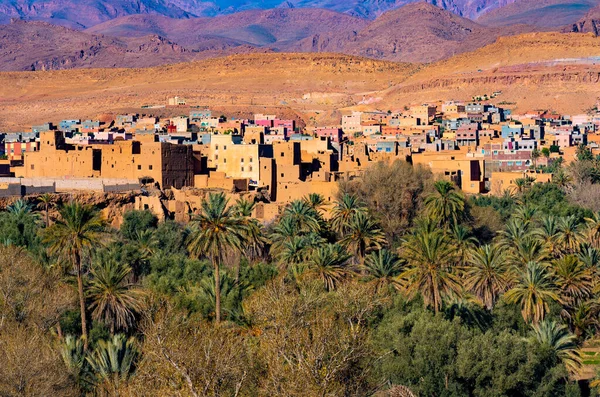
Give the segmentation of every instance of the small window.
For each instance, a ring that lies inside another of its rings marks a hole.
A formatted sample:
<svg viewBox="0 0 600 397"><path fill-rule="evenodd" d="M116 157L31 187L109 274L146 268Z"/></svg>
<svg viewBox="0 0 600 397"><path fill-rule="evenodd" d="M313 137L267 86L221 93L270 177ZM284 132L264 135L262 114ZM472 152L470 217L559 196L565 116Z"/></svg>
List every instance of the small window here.
<svg viewBox="0 0 600 397"><path fill-rule="evenodd" d="M281 152L280 156L283 157L284 157L284 152Z"/></svg>
<svg viewBox="0 0 600 397"><path fill-rule="evenodd" d="M224 144L223 150L226 150L227 148L226 144L225 146Z"/></svg>
<svg viewBox="0 0 600 397"><path fill-rule="evenodd" d="M284 177L284 173L281 173L281 177L283 178Z"/></svg>
<svg viewBox="0 0 600 397"><path fill-rule="evenodd" d="M153 166L151 165L149 165L149 170L152 170L153 168Z"/></svg>
<svg viewBox="0 0 600 397"><path fill-rule="evenodd" d="M141 170L142 168L141 164L140 166L139 164L137 167L138 170Z"/></svg>
<svg viewBox="0 0 600 397"><path fill-rule="evenodd" d="M250 164L251 163L253 162L253 158L251 156L249 159Z"/></svg>
<svg viewBox="0 0 600 397"><path fill-rule="evenodd" d="M218 160L218 155L215 155L215 160Z"/></svg>
<svg viewBox="0 0 600 397"><path fill-rule="evenodd" d="M242 158L241 161L241 163L244 163L244 158Z"/></svg>
<svg viewBox="0 0 600 397"><path fill-rule="evenodd" d="M241 170L241 172L244 172L244 168L242 165Z"/></svg>
<svg viewBox="0 0 600 397"><path fill-rule="evenodd" d="M215 145L215 150L218 150L219 148L219 146L217 145Z"/></svg>
<svg viewBox="0 0 600 397"><path fill-rule="evenodd" d="M223 160L223 163L227 163L227 159L225 157Z"/></svg>
<svg viewBox="0 0 600 397"><path fill-rule="evenodd" d="M31 164L31 170L34 170L34 164Z"/></svg>
<svg viewBox="0 0 600 397"><path fill-rule="evenodd" d="M252 166L250 166L249 169L250 172L254 171L253 170Z"/></svg>

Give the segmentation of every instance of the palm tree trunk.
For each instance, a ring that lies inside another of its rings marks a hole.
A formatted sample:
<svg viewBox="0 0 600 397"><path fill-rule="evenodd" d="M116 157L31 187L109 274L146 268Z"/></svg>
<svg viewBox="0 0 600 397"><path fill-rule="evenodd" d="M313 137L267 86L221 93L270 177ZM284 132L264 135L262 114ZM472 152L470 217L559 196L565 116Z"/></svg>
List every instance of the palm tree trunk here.
<svg viewBox="0 0 600 397"><path fill-rule="evenodd" d="M218 253L217 258L213 257L214 274L215 286L215 320L217 325L221 324L220 323L221 317L221 312L220 279L220 255Z"/></svg>
<svg viewBox="0 0 600 397"><path fill-rule="evenodd" d="M81 322L82 332L82 336L84 343L84 351L87 351L88 347L87 328L86 316L85 301L83 286L81 259L79 253L75 251L74 258L74 264L76 269L77 275L78 290L80 307Z"/></svg>
<svg viewBox="0 0 600 397"><path fill-rule="evenodd" d="M46 204L45 207L45 218L46 228L50 227L49 226L49 213L48 204Z"/></svg>

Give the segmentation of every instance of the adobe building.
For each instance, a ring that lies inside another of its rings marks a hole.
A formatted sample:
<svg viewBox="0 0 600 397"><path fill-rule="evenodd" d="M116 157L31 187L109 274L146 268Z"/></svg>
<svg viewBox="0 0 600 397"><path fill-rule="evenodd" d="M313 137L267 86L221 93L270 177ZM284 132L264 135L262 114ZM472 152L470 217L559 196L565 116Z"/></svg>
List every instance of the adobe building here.
<svg viewBox="0 0 600 397"><path fill-rule="evenodd" d="M23 176L27 178L90 178L144 180L156 182L163 189L174 187L179 188L186 186L193 186L194 164L191 146L157 142L155 134L138 134L135 141L117 141L113 144L89 145L72 145L66 144L62 133L58 131L40 132L40 151L25 154Z"/></svg>

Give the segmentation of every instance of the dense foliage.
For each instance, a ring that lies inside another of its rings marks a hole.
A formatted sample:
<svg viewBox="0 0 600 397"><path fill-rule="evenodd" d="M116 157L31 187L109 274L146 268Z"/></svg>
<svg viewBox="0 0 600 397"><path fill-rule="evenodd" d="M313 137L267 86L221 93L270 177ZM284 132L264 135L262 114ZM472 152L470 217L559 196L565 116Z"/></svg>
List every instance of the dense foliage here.
<svg viewBox="0 0 600 397"><path fill-rule="evenodd" d="M379 164L358 181L343 183L338 199L331 204L315 193L289 204L278 219L267 227L250 218L255 204L244 199L231 203L225 194L207 194L201 210L188 225L159 220L148 211L128 211L119 230L110 228L96 209L76 202L60 202L59 196L14 201L0 218L0 395L243 396L384 396L391 389L422 396L595 396L595 382L574 382L585 360L581 348L593 344L597 336L600 289L600 214L576 204L570 194L582 185L524 183L501 197L467 197L448 181L435 181L430 171L399 162L391 165Z"/></svg>

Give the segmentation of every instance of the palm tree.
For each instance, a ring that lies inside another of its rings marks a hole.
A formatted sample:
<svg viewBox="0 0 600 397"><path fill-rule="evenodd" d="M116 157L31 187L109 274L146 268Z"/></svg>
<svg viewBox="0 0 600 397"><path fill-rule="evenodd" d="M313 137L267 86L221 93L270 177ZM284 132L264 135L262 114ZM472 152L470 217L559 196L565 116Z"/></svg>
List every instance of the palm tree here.
<svg viewBox="0 0 600 397"><path fill-rule="evenodd" d="M236 201L235 208L235 210L238 216L243 217L251 217L255 207L255 203L252 201L248 200L244 198L241 198Z"/></svg>
<svg viewBox="0 0 600 397"><path fill-rule="evenodd" d="M452 266L456 261L456 253L446 236L440 230L432 233L418 233L407 240L403 245L402 257L406 260L409 268L400 275L400 279L406 283L406 289L409 297L414 297L418 292L422 295L425 305L433 308L436 313L442 308L443 300L455 294L459 296L462 292L460 279L453 271Z"/></svg>
<svg viewBox="0 0 600 397"><path fill-rule="evenodd" d="M477 239L470 235L469 231L466 227L456 224L451 227L450 233L450 237L455 248L459 259L459 263L462 267L465 264L470 250L474 247L477 242Z"/></svg>
<svg viewBox="0 0 600 397"><path fill-rule="evenodd" d="M404 262L396 255L392 252L386 249L381 249L381 250L373 252L366 256L362 268L366 276L366 280L373 285L376 292L378 293L385 290L390 286L400 289L401 285L398 280L398 276L402 271Z"/></svg>
<svg viewBox="0 0 600 397"><path fill-rule="evenodd" d="M11 224L15 226L18 234L8 238L5 245L29 246L31 235L35 236L35 230L30 229L37 224L39 218L38 214L34 213L32 205L22 199L18 199L6 208Z"/></svg>
<svg viewBox="0 0 600 397"><path fill-rule="evenodd" d="M311 193L306 196L303 199L306 203L316 211L318 212L326 205L326 201L324 196L320 194L316 193Z"/></svg>
<svg viewBox="0 0 600 397"><path fill-rule="evenodd" d="M586 233L591 242L595 248L600 248L600 212L596 212L590 217L585 219L587 227Z"/></svg>
<svg viewBox="0 0 600 397"><path fill-rule="evenodd" d="M518 220L522 222L523 224L528 225L534 220L537 211L534 207L528 206L519 206L515 212L514 217Z"/></svg>
<svg viewBox="0 0 600 397"><path fill-rule="evenodd" d="M582 244L577 255L579 260L583 263L585 267L594 270L597 268L600 263L600 253L597 249L590 246L586 244Z"/></svg>
<svg viewBox="0 0 600 397"><path fill-rule="evenodd" d="M60 346L60 350L61 356L69 374L75 382L78 385L83 389L85 389L92 385L93 381L90 373L86 358L86 354L84 350L84 345L81 339L73 337L72 335L67 335L62 342Z"/></svg>
<svg viewBox="0 0 600 397"><path fill-rule="evenodd" d="M128 339L124 334L115 335L108 341L103 340L99 341L94 351L86 359L90 365L95 377L97 387L104 391L109 395L118 395L119 388L128 381L135 367L135 362L139 354L136 344L136 340L132 337Z"/></svg>
<svg viewBox="0 0 600 397"><path fill-rule="evenodd" d="M62 205L59 211L59 218L53 225L46 229L44 240L49 246L50 254L55 254L71 262L77 278L80 307L82 335L85 351L88 345L85 299L83 287L83 275L82 256L88 251L92 250L102 242L106 224L100 213L91 206L75 202Z"/></svg>
<svg viewBox="0 0 600 397"><path fill-rule="evenodd" d="M308 202L301 200L294 200L284 209L283 217L289 219L296 231L296 233L302 233L319 232L321 228L320 222L321 218L319 214Z"/></svg>
<svg viewBox="0 0 600 397"><path fill-rule="evenodd" d="M567 217L563 217L558 220L557 228L556 239L558 245L564 252L569 253L574 253L576 250L581 240L581 235L579 231L579 225L576 216L569 216Z"/></svg>
<svg viewBox="0 0 600 397"><path fill-rule="evenodd" d="M380 249L381 245L385 243L385 235L374 220L364 212L358 212L352 217L347 225L347 234L340 240L340 244L347 247L358 259L358 263L362 263L367 252L372 249Z"/></svg>
<svg viewBox="0 0 600 397"><path fill-rule="evenodd" d="M548 215L541 218L540 226L533 232L536 237L545 245L552 256L557 256L559 252L556 236L558 229L558 221L556 217L552 215Z"/></svg>
<svg viewBox="0 0 600 397"><path fill-rule="evenodd" d="M298 231L295 227L294 221L290 218L286 217L281 217L277 223L274 227L269 237L271 244L271 254L274 256L278 256L283 249L284 245L289 242L293 240L294 237L298 236Z"/></svg>
<svg viewBox="0 0 600 397"><path fill-rule="evenodd" d="M306 261L307 269L307 274L315 276L323 281L325 288L329 291L334 290L339 283L345 278L353 273L353 270L349 267L347 263L351 256L339 244L328 244L315 249Z"/></svg>
<svg viewBox="0 0 600 397"><path fill-rule="evenodd" d="M304 262L309 255L310 251L313 247L309 244L309 240L303 236L294 236L291 240L284 242L281 251L279 255L279 260L284 268L290 265L298 265ZM326 241L322 240L323 244Z"/></svg>
<svg viewBox="0 0 600 397"><path fill-rule="evenodd" d="M535 324L539 323L544 317L549 308L549 303L559 299L554 281L544 266L536 262L528 262L525 272L521 272L515 285L504 295L506 300L510 303L515 303L519 305L524 319Z"/></svg>
<svg viewBox="0 0 600 397"><path fill-rule="evenodd" d="M517 243L522 240L529 235L529 224L524 224L522 221L515 218L510 218L507 223L505 229L499 232L501 244L508 248L513 247Z"/></svg>
<svg viewBox="0 0 600 397"><path fill-rule="evenodd" d="M577 302L586 299L592 295L593 283L593 279L591 269L587 268L575 255L565 255L554 261L552 265L552 271L560 292L561 301L568 305L573 305Z"/></svg>
<svg viewBox="0 0 600 397"><path fill-rule="evenodd" d="M159 240L157 235L155 231L151 229L147 229L143 230L136 230L135 235L134 233L135 238L134 243L138 252L142 258L142 259L147 260L155 254L159 244Z"/></svg>
<svg viewBox="0 0 600 397"><path fill-rule="evenodd" d="M211 193L202 203L202 212L191 221L191 233L189 237L188 250L194 257L206 256L212 261L214 272L214 277L216 292L216 324L220 323L221 316L220 271L223 255L228 250L241 250L243 245L246 232L246 226L237 215L233 207L228 207L228 200L224 193Z"/></svg>
<svg viewBox="0 0 600 397"><path fill-rule="evenodd" d="M334 206L331 212L331 221L332 229L339 234L343 235L350 220L354 215L360 212L367 212L367 209L365 205L357 196L344 193L339 200L335 201Z"/></svg>
<svg viewBox="0 0 600 397"><path fill-rule="evenodd" d="M545 264L549 256L549 252L546 246L538 239L531 235L528 235L514 245L508 248L508 258L513 265L519 270L531 262L537 262Z"/></svg>
<svg viewBox="0 0 600 397"><path fill-rule="evenodd" d="M534 338L539 343L550 348L559 359L564 363L566 367L571 373L575 373L582 365L582 358L576 342L576 336L570 333L565 325L558 324L554 321L545 320L537 324L532 325Z"/></svg>
<svg viewBox="0 0 600 397"><path fill-rule="evenodd" d="M38 197L38 201L39 200L42 205L43 203L45 214L45 224L46 228L49 227L49 210L50 206L52 203L53 199L53 195L49 194L50 193L46 193Z"/></svg>
<svg viewBox="0 0 600 397"><path fill-rule="evenodd" d="M470 251L469 259L464 271L465 289L475 294L483 303L486 308L491 311L499 297L503 293L509 288L510 280L510 276L505 255L501 247L497 245L492 246L486 245Z"/></svg>
<svg viewBox="0 0 600 397"><path fill-rule="evenodd" d="M453 183L441 180L436 182L434 185L435 192L424 199L424 202L426 210L429 216L439 222L439 224L445 227L458 223L464 216L465 208L465 199L462 193L456 191Z"/></svg>
<svg viewBox="0 0 600 397"><path fill-rule="evenodd" d="M102 321L110 327L111 333L114 333L116 329L121 330L127 330L133 325L135 318L135 313L140 312L143 306L143 292L127 281L127 279L131 272L131 267L112 260L99 263L92 265L91 274L92 278L88 291L91 302L92 316L93 320Z"/></svg>
<svg viewBox="0 0 600 397"><path fill-rule="evenodd" d="M252 218L252 214L255 207L255 203L244 198L237 200L235 207L236 212L244 226L244 250L247 256L248 257L253 259L263 254L264 252L264 248L267 242L263 234L261 224L254 218ZM239 279L240 268L238 260L236 263L235 275L236 283Z"/></svg>

